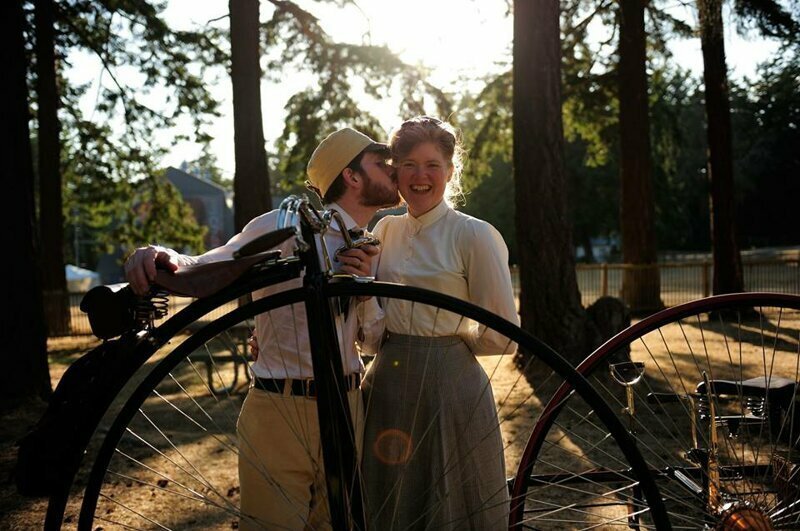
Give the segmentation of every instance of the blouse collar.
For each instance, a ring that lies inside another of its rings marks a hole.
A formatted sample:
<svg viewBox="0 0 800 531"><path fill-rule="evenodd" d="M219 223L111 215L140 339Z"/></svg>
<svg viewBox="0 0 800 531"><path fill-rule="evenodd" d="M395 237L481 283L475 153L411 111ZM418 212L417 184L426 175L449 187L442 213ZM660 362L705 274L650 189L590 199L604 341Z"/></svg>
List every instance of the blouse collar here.
<svg viewBox="0 0 800 531"><path fill-rule="evenodd" d="M446 201L442 200L439 204L429 211L416 218L409 213L407 217L412 227L419 229L429 226L444 216L450 209Z"/></svg>

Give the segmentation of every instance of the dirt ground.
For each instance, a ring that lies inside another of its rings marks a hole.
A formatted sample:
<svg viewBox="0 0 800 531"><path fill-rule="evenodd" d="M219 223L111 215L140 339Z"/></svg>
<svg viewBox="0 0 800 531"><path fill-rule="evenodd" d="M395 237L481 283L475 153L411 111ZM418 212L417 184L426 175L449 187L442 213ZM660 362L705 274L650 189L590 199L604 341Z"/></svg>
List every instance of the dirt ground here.
<svg viewBox="0 0 800 531"><path fill-rule="evenodd" d="M743 379L768 372L799 379L798 344L800 317L794 312L780 315L770 314L761 320L732 328L698 321L660 330L634 345L631 359L647 364L647 388L636 391L637 408L649 415L636 426L641 441L660 452L659 459L674 458L657 445L670 436L672 429L690 434L688 423L667 425L654 422L664 412L656 413L646 405L645 392L696 384L703 371L712 372L710 377ZM509 356L479 358L491 380L500 415L508 474L514 474L535 420L560 380L534 368L529 376L523 376ZM17 440L29 430L44 410L44 404L33 402L3 413L0 424L0 529L41 529L47 504L47 500L22 498L16 494L13 477ZM608 458L614 458L611 441L595 445L597 425L581 416L584 410L576 403L553 429L534 473L553 473L565 470L591 469ZM224 511L222 516L205 516L194 500L165 496L171 485L164 489L161 481L149 486L128 478L110 482L106 491L109 498L124 499L126 506L175 514L174 528L233 529L238 527L237 519ZM236 470L235 458L220 450L225 441L220 438L184 434L176 427L169 435L170 444L189 460L213 461L207 481L219 485L219 492L200 494L217 496L225 503L238 504L237 483L221 471ZM85 337L49 341L51 377L54 388L69 363L97 343ZM604 374L592 380L618 412L627 404L623 388L611 384L606 368ZM175 372L175 381L164 388L163 395L175 394L176 386L190 389L189 374ZM568 494L561 494L546 486L540 495L552 504L569 504ZM67 507L67 523L74 523L77 518L77 505ZM112 503L103 508L110 517L117 517ZM95 529L115 529L119 527L95 522ZM169 412L169 408L157 409L153 403L153 416ZM212 404L205 407L209 412L222 406ZM230 400L238 407L242 394ZM769 360L769 352L781 352ZM592 522L587 516L582 523Z"/></svg>
<svg viewBox="0 0 800 531"><path fill-rule="evenodd" d="M17 441L27 433L36 423L46 408L46 403L36 400L31 400L12 409L0 411L0 529L19 530L33 530L42 528L48 499L40 498L26 498L17 494L14 479L14 470L17 454ZM54 388L69 365L83 353L97 345L100 341L88 336L56 338L48 341L51 381Z"/></svg>

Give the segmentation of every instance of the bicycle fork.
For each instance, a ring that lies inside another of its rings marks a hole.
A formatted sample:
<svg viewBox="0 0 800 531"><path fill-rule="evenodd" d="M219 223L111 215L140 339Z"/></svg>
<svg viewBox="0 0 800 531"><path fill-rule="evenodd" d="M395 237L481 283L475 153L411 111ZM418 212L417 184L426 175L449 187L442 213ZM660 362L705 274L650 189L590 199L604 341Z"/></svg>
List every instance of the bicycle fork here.
<svg viewBox="0 0 800 531"><path fill-rule="evenodd" d="M718 456L718 438L715 402L711 393L711 387L705 370L702 374L705 385L709 407L709 434L710 440L709 448L706 460L706 471L705 476L706 486L705 490L709 512L714 513L719 511L722 506L722 501L720 491L720 480ZM695 435L695 445L696 443L696 433ZM696 417L696 408L694 414Z"/></svg>

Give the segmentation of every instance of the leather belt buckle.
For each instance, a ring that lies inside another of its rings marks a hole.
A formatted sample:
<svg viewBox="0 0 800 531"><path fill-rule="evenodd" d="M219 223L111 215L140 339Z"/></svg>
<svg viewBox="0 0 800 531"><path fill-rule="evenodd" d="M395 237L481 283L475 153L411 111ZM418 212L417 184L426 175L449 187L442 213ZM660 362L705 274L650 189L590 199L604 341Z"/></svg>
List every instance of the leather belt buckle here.
<svg viewBox="0 0 800 531"><path fill-rule="evenodd" d="M301 380L300 381L303 392L303 396L310 399L315 400L317 399L315 382L313 378L306 378Z"/></svg>
<svg viewBox="0 0 800 531"><path fill-rule="evenodd" d="M348 392L359 388L361 379L361 373L352 373L345 376L345 387Z"/></svg>

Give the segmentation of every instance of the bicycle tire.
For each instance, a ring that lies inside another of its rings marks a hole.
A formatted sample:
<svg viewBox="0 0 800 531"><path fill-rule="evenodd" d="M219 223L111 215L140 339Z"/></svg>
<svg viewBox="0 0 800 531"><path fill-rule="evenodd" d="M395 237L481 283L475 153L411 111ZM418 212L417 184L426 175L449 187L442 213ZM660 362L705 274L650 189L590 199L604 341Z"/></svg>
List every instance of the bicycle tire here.
<svg viewBox="0 0 800 531"><path fill-rule="evenodd" d="M629 485L620 491L623 499L637 507L654 528L669 529L669 524L656 484L638 450L615 414L579 374L563 359L548 347L514 325L482 309L448 296L416 288L376 282L367 284L351 283L332 283L324 285L325 297L332 301L338 301L345 297L373 296L384 298L394 298L415 304L451 312L480 323L502 334L510 340L537 354L538 360L576 388L577 395L584 397L589 408L604 422L609 422L608 430L615 442L618 455L627 464L616 479L626 481ZM156 390L191 353L233 325L251 317L289 304L298 303L303 299L302 289L296 289L261 299L239 308L217 319L194 334L179 345L158 364L130 397L107 433L91 471L85 492L79 522L79 529L90 529L95 519L109 520L106 514L98 514L98 500L103 496L101 492L112 457L119 452L118 446L128 427L148 399L161 400ZM216 507L223 514L222 519L240 518L235 509ZM160 482L146 484L146 489L151 489L160 496L167 490ZM145 514L146 527L155 525L154 520ZM227 519L222 527L233 525ZM110 503L118 506L119 498ZM170 485L171 480L162 478ZM209 503L218 506L220 502Z"/></svg>
<svg viewBox="0 0 800 531"><path fill-rule="evenodd" d="M205 298L196 300L158 326L147 333L146 341L141 341L135 352L128 353L129 359L125 360L128 381L162 348L177 335L187 330L191 325L219 310L229 303L256 290L299 277L302 270L302 262L294 257L277 261L271 260L254 268L245 274L232 285L221 291ZM70 520L70 516L65 516L73 485L80 470L76 468L69 477L63 477L55 490L49 497L44 525L45 529L60 529L65 519ZM101 422L103 416L115 414L111 402L102 404L101 418L96 425L87 426L90 431L86 436L87 442L95 432L95 437L83 448L75 448L75 452L87 454L90 448L96 441L96 429L106 421ZM122 380L116 383L118 387L116 394L119 395L126 390L127 380Z"/></svg>
<svg viewBox="0 0 800 531"><path fill-rule="evenodd" d="M796 414L797 383L800 379L800 296L772 293L743 293L711 297L669 308L636 323L602 345L576 368L593 383L606 401L617 406L622 421L628 423L639 448L656 478L674 527L732 529L735 522L756 529L795 528L800 522L800 483L790 472L797 462L800 419ZM523 501L512 510L513 521L536 523L530 512L535 504L527 501L538 489L532 487L545 472L538 463L569 452L560 445L558 433L571 414L569 400L570 384L563 384L543 410L525 450L515 481L515 497ZM609 378L610 362L632 370L629 400L627 389ZM562 471L561 481L593 473L574 460ZM773 391L758 391L752 378L759 378ZM625 356L642 367L625 366ZM710 454L716 464L708 465Z"/></svg>

